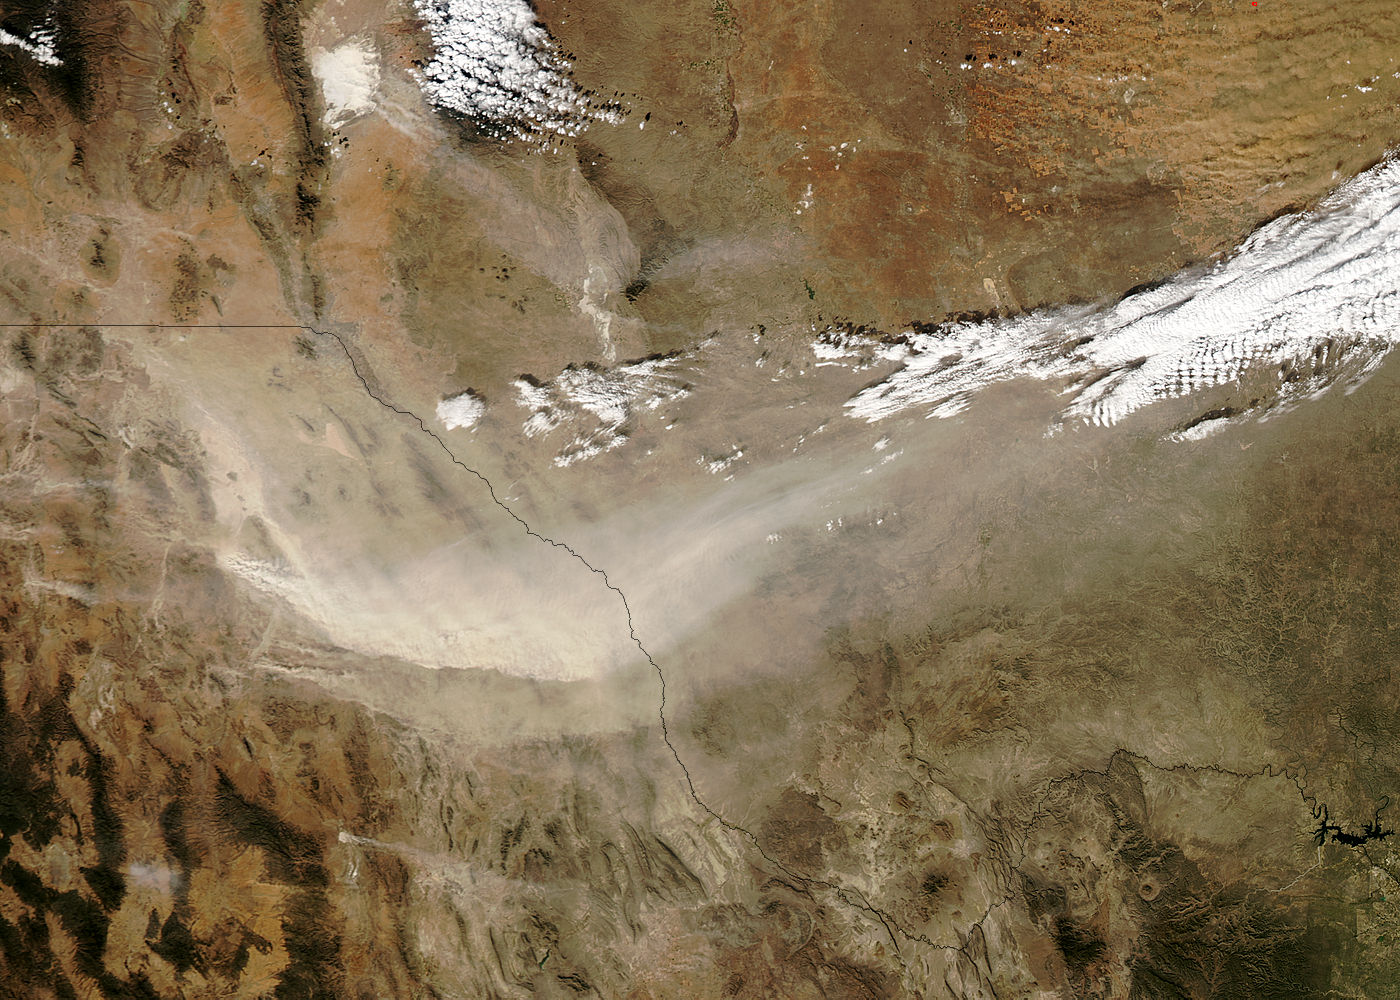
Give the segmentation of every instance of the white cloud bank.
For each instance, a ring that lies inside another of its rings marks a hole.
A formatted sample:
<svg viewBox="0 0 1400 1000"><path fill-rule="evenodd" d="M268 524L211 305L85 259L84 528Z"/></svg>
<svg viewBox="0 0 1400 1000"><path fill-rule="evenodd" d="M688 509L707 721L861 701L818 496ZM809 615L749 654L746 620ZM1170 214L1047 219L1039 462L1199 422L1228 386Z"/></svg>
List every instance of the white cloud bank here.
<svg viewBox="0 0 1400 1000"><path fill-rule="evenodd" d="M1067 401L1061 418L1110 425L1150 403L1233 381L1258 366L1276 366L1279 385L1267 403L1293 403L1342 380L1353 383L1371 373L1400 338L1400 160L1390 159L1342 185L1313 210L1283 217L1262 227L1228 257L1213 265L1188 269L1159 287L1129 295L1113 306L1077 306L1035 311L1014 318L954 323L930 332L908 332L893 345L848 332L827 331L813 347L823 359L845 357L864 365L876 357L904 364L886 379L859 392L846 403L850 415L873 422L915 407L940 418L959 413L977 391L995 382L1023 377L1062 380Z"/></svg>
<svg viewBox="0 0 1400 1000"><path fill-rule="evenodd" d="M459 428L473 428L485 413L485 402L470 389L438 402L435 415L447 430Z"/></svg>
<svg viewBox="0 0 1400 1000"><path fill-rule="evenodd" d="M57 56L57 33L51 21L46 21L44 25L36 29L26 38L22 38L0 27L0 45L12 46L20 49L42 64L53 67L63 66L63 61Z"/></svg>
<svg viewBox="0 0 1400 1000"><path fill-rule="evenodd" d="M427 26L434 43L434 57L420 72L420 83L431 102L465 116L496 138L579 135L593 120L622 121L615 107L598 105L575 85L570 75L571 65L559 52L525 0L414 0L414 7Z"/></svg>

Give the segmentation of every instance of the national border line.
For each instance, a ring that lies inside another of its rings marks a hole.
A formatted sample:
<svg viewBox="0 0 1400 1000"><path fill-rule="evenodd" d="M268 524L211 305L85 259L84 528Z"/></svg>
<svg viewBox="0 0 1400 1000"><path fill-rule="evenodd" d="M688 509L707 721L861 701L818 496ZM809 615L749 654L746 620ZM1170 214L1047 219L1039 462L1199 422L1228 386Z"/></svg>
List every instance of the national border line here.
<svg viewBox="0 0 1400 1000"><path fill-rule="evenodd" d="M803 874L770 855L750 830L724 817L700 796L688 769L671 738L666 714L667 684L664 671L637 635L630 602L622 589L612 582L605 570L596 566L569 544L539 532L500 497L488 476L459 459L439 434L414 412L398 406L377 393L362 371L344 336L306 324L246 324L114 323L97 321L60 323L0 323L0 329L29 330L51 328L210 330L294 330L335 340L350 365L351 370L369 397L386 409L415 423L422 432L433 439L452 463L477 479L485 486L492 502L514 520L528 536L566 553L602 580L605 587L617 595L623 606L631 640L656 673L660 688L659 716L662 738L684 777L689 796L702 811L727 830L745 837L763 859L792 879L807 886L827 889L849 906L867 913L882 925L894 945L896 958L905 969L899 938L970 958L966 944L947 944L934 941L921 932L911 932L894 921L893 916L870 903L864 893L821 878ZM969 942L992 912L1014 898L1014 891L1004 891L969 927L963 941Z"/></svg>

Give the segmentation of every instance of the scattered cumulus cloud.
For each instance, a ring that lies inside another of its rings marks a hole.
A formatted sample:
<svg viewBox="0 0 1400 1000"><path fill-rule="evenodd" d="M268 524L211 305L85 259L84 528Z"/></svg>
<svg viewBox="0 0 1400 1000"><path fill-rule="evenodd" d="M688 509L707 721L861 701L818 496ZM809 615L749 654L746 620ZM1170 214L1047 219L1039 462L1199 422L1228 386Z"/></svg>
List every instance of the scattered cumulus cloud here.
<svg viewBox="0 0 1400 1000"><path fill-rule="evenodd" d="M531 412L523 428L528 437L545 436L562 427L573 434L569 442L554 458L554 464L563 467L620 446L627 440L626 424L637 414L688 396L690 388L678 372L681 356L668 356L621 364L611 368L589 365L568 367L548 382L526 377L514 381L520 405Z"/></svg>

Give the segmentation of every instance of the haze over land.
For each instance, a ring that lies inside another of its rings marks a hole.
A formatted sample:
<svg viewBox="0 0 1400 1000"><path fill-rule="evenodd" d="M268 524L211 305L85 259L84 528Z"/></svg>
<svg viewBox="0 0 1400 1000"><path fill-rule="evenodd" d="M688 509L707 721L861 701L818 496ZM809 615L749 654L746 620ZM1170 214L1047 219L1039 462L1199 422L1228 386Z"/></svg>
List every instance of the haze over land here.
<svg viewBox="0 0 1400 1000"><path fill-rule="evenodd" d="M1400 9L1389 3L837 4L319 0L56 4L0 4L0 301L3 305L0 639L0 994L22 997L1390 997L1395 991L1396 610L1400 590L1395 266Z"/></svg>

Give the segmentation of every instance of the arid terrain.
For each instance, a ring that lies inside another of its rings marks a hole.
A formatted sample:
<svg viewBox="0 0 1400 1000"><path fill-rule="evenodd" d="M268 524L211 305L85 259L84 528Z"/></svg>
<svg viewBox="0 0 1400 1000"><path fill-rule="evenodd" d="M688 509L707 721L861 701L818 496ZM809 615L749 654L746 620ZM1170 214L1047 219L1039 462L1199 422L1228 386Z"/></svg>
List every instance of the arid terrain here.
<svg viewBox="0 0 1400 1000"><path fill-rule="evenodd" d="M1400 336L1400 8L1389 0L984 2L492 0L0 0L0 998L952 998L960 1000L1400 998L1400 686L1400 363L1388 354Z"/></svg>

